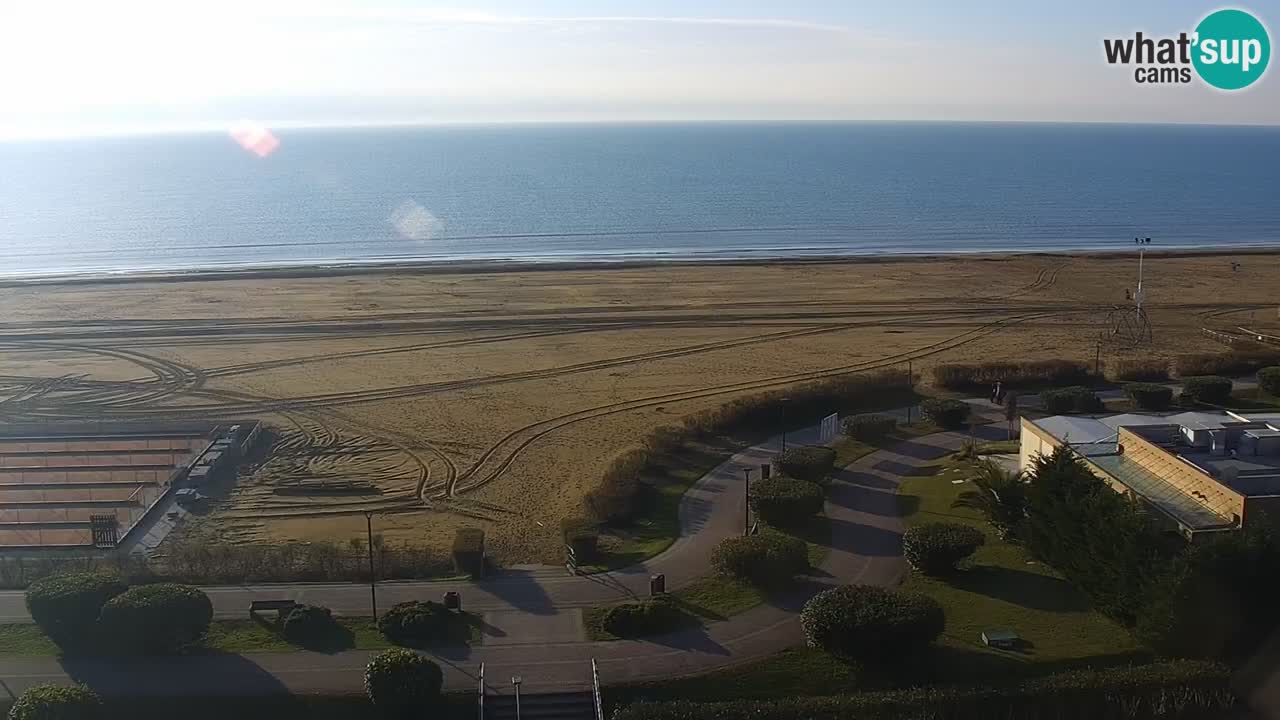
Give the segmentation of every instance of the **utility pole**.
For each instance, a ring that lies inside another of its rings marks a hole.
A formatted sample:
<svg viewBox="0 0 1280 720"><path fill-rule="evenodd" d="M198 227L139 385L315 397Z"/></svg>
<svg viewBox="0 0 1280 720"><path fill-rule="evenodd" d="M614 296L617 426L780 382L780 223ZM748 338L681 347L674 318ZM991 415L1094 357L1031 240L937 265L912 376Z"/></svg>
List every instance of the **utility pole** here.
<svg viewBox="0 0 1280 720"><path fill-rule="evenodd" d="M749 467L743 469L745 478L744 487L744 536L750 535L750 521L749 490L750 476L752 469Z"/></svg>
<svg viewBox="0 0 1280 720"><path fill-rule="evenodd" d="M367 548L370 578L370 589L372 614L376 623L378 617L376 591L376 580L373 549L372 518L372 512L366 512L367 528Z"/></svg>

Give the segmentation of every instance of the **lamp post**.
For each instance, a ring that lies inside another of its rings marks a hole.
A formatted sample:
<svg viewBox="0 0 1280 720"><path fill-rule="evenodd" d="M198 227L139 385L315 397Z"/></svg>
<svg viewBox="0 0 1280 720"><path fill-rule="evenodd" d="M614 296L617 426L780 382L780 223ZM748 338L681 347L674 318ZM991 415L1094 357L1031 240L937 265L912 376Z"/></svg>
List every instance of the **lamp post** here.
<svg viewBox="0 0 1280 720"><path fill-rule="evenodd" d="M787 426L786 413L787 404L789 401L789 397L783 397L780 402L782 431L781 436L781 452L786 452L786 430Z"/></svg>
<svg viewBox="0 0 1280 720"><path fill-rule="evenodd" d="M522 681L522 676L513 676L511 680L514 689L516 713L516 720L520 720L521 716L521 709L520 688Z"/></svg>
<svg viewBox="0 0 1280 720"><path fill-rule="evenodd" d="M744 476L744 536L750 535L750 522L749 489L750 475L753 470L749 467L743 468Z"/></svg>
<svg viewBox="0 0 1280 720"><path fill-rule="evenodd" d="M378 616L376 594L376 580L373 549L372 518L373 512L366 512L367 528L367 549L370 577L370 589L372 614L376 623Z"/></svg>

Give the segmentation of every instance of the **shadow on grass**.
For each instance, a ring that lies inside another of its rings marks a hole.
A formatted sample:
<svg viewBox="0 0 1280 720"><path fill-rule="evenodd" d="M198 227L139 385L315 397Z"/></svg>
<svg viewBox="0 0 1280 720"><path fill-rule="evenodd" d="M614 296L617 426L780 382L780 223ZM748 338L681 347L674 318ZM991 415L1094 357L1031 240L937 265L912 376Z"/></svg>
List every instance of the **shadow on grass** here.
<svg viewBox="0 0 1280 720"><path fill-rule="evenodd" d="M1087 612L1091 607L1084 595L1065 580L1033 572L988 565L978 565L945 578L948 583L957 588L1032 609L1056 612Z"/></svg>

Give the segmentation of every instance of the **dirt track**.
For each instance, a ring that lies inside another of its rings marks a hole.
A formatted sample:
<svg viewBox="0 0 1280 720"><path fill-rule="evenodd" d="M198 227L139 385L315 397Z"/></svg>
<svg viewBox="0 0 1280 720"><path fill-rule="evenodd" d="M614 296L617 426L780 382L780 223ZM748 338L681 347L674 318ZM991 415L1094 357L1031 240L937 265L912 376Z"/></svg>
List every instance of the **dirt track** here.
<svg viewBox="0 0 1280 720"><path fill-rule="evenodd" d="M1132 282L1133 261L1028 257L815 266L695 267L473 275L402 275L0 288L8 320L0 325L0 418L17 422L42 421L261 417L276 426L279 439L269 461L227 493L226 501L190 531L249 541L348 539L363 530L365 509L386 513L378 521L390 540L443 544L460 523L486 526L499 556L508 561L548 561L556 555L555 529L611 458L650 429L737 394L912 361L919 372L935 361L996 357L1092 357L1105 315ZM1275 318L1277 256L1255 256L1237 273L1220 257L1149 260L1147 299L1156 329L1155 353L1215 348L1200 326L1232 326L1257 314ZM280 494L279 487L303 480L369 480L379 492L357 496Z"/></svg>

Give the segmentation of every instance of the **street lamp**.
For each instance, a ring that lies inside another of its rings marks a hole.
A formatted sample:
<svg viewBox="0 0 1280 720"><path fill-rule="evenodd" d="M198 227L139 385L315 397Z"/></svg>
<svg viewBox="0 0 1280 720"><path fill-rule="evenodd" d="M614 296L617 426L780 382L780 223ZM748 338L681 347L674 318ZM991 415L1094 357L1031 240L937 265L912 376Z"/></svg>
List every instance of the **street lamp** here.
<svg viewBox="0 0 1280 720"><path fill-rule="evenodd" d="M520 688L522 681L522 676L513 676L511 680L514 688L516 712L516 720L520 720L521 716Z"/></svg>
<svg viewBox="0 0 1280 720"><path fill-rule="evenodd" d="M744 536L750 535L750 528L749 485L752 468L748 467L742 469L745 477L744 488Z"/></svg>
<svg viewBox="0 0 1280 720"><path fill-rule="evenodd" d="M367 549L370 579L371 608L374 621L377 622L378 616L376 594L376 580L373 549L372 518L373 513L368 511L365 513L367 522Z"/></svg>
<svg viewBox="0 0 1280 720"><path fill-rule="evenodd" d="M781 451L786 452L786 408L789 401L789 397L783 397L780 402L782 430L781 439Z"/></svg>

